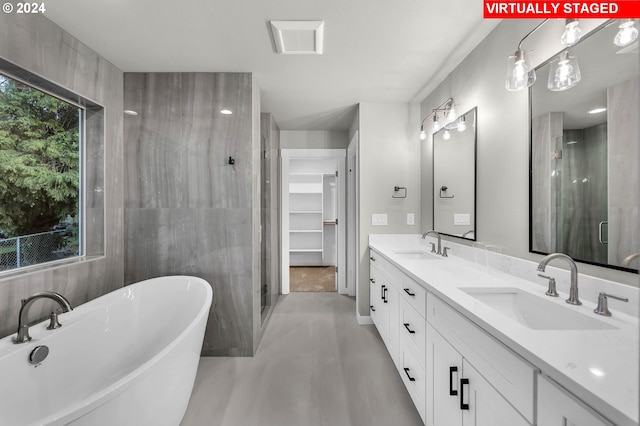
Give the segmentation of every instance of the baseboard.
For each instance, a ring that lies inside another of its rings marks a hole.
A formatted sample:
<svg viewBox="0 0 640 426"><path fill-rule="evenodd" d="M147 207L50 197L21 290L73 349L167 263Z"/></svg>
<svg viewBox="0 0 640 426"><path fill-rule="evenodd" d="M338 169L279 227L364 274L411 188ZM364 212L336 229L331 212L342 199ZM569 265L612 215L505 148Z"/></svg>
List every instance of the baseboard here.
<svg viewBox="0 0 640 426"><path fill-rule="evenodd" d="M372 319L371 316L363 316L356 312L357 317L357 321L359 325L370 325L374 324Z"/></svg>

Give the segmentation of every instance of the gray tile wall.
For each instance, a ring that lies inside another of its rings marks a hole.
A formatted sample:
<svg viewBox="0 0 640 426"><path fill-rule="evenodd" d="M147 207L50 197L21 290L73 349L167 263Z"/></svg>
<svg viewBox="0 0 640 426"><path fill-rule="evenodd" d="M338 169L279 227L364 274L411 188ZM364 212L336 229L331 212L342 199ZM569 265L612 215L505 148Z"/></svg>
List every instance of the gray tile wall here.
<svg viewBox="0 0 640 426"><path fill-rule="evenodd" d="M559 244L558 249L576 259L589 260L601 263L607 263L607 246L599 242L598 235L598 224L607 219L607 123L583 129L569 130L564 131L563 145L561 198L558 205L562 226L557 236Z"/></svg>
<svg viewBox="0 0 640 426"><path fill-rule="evenodd" d="M257 226L255 222L255 182L259 182L259 161L255 172L254 127L256 101L250 73L126 73L124 81L124 108L138 111L138 116L126 117L124 127L125 151L125 280L127 284L156 276L183 274L198 276L208 281L213 287L214 299L205 335L203 355L248 356L254 353L255 314L255 288L259 273L255 259L259 246L254 244ZM223 115L218 112L224 108L232 110L233 115ZM228 165L228 156L234 157L235 165Z"/></svg>
<svg viewBox="0 0 640 426"><path fill-rule="evenodd" d="M637 120L640 115L640 79L634 79L621 83L608 89L608 167L609 171L608 188L608 210L609 230L608 258L609 264L620 265L625 257L638 251L638 238L640 234L639 224L640 196L638 189L639 176L638 159L640 155L640 127ZM640 261L636 260L628 266L637 270L640 265Z"/></svg>
<svg viewBox="0 0 640 426"><path fill-rule="evenodd" d="M58 291L68 297L73 305L77 305L123 286L123 193L122 170L123 153L122 130L123 92L123 73L118 69L43 16L32 15L0 14L0 58L99 104L104 107L104 158L97 158L95 169L87 170L90 182L101 182L95 176L95 171L104 168L103 185L96 184L95 189L103 191L106 207L102 205L101 197L90 197L93 201L88 207L88 215L104 228L104 242L100 241L101 235L87 242L92 253L104 254L92 260L26 273L19 273L0 279L0 336L6 336L15 332L21 299L39 291L48 290ZM46 316L51 307L43 302L30 311L32 319ZM94 155L103 155L96 151Z"/></svg>
<svg viewBox="0 0 640 426"><path fill-rule="evenodd" d="M563 126L562 113L552 112L533 118L531 123L532 141L532 176L531 193L532 201L531 224L532 228L531 237L532 249L545 253L550 253L557 251L556 236L556 204L558 172L562 170L561 160L556 160L553 154L555 150L562 148L562 130Z"/></svg>

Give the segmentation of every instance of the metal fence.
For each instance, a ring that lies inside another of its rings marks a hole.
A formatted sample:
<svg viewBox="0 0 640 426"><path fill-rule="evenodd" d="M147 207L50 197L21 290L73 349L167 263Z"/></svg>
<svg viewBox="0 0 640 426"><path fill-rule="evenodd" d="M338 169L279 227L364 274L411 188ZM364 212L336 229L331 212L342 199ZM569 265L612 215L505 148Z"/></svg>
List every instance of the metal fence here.
<svg viewBox="0 0 640 426"><path fill-rule="evenodd" d="M78 247L77 240L70 238L68 230L57 230L5 239L0 239L0 271L18 268L42 263L66 258L78 255Z"/></svg>

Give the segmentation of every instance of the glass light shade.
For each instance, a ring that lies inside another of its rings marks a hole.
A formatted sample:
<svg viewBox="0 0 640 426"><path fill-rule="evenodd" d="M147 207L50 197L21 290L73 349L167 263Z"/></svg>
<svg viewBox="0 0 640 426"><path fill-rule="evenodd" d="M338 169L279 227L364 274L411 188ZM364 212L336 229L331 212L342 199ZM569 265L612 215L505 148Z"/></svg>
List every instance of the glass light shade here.
<svg viewBox="0 0 640 426"><path fill-rule="evenodd" d="M444 132L443 137L444 140L449 140L451 137L450 131L447 128Z"/></svg>
<svg viewBox="0 0 640 426"><path fill-rule="evenodd" d="M638 37L638 31L635 25L634 20L629 19L622 22L619 26L619 30L616 35L614 39L614 44L622 47L626 46L634 42Z"/></svg>
<svg viewBox="0 0 640 426"><path fill-rule="evenodd" d="M559 56L559 57L553 60L550 65L549 77L547 86L550 91L561 91L569 89L577 85L581 79L581 74L577 59L570 51L564 51Z"/></svg>
<svg viewBox="0 0 640 426"><path fill-rule="evenodd" d="M440 128L439 120L437 114L434 114L433 121L433 128L432 128L434 133L438 131Z"/></svg>
<svg viewBox="0 0 640 426"><path fill-rule="evenodd" d="M507 71L505 88L510 91L520 91L534 84L536 79L535 71L531 63L530 52L525 52L520 49L513 55L508 57Z"/></svg>
<svg viewBox="0 0 640 426"><path fill-rule="evenodd" d="M425 131L423 126L421 126L420 136L419 134L420 141L421 140L426 140L427 136L427 132Z"/></svg>
<svg viewBox="0 0 640 426"><path fill-rule="evenodd" d="M459 119L459 124L458 122L457 130L460 132L464 132L466 129L466 120L464 116L461 116Z"/></svg>
<svg viewBox="0 0 640 426"><path fill-rule="evenodd" d="M567 19L566 21L565 30L561 37L561 42L563 46L570 46L577 43L580 39L582 35L582 31L579 26L579 21L576 19Z"/></svg>
<svg viewBox="0 0 640 426"><path fill-rule="evenodd" d="M445 113L445 121L444 125L450 128L455 127L457 123L455 125L454 123L457 119L458 117L455 110L455 107L452 102L450 106Z"/></svg>

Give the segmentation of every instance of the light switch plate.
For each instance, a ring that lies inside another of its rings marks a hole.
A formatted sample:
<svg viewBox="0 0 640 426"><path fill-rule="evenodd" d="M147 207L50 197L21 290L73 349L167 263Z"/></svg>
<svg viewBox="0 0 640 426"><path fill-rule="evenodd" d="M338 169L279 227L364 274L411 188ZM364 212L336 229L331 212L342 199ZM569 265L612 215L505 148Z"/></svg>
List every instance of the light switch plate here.
<svg viewBox="0 0 640 426"><path fill-rule="evenodd" d="M371 222L372 226L387 226L388 224L387 214L372 214L372 217Z"/></svg>
<svg viewBox="0 0 640 426"><path fill-rule="evenodd" d="M470 225L470 214L454 214L454 225Z"/></svg>
<svg viewBox="0 0 640 426"><path fill-rule="evenodd" d="M415 223L415 218L414 213L407 213L407 225L414 225Z"/></svg>

